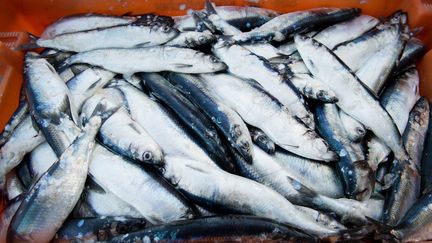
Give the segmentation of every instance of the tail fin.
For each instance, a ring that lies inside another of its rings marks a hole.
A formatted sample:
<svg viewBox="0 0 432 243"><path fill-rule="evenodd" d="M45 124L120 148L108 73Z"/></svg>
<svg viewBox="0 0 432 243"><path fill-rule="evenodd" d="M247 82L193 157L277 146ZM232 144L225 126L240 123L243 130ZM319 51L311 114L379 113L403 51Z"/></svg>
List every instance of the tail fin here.
<svg viewBox="0 0 432 243"><path fill-rule="evenodd" d="M39 48L42 47L37 44L38 37L30 33L28 33L30 41L27 43L22 44L16 47L15 50L22 51L32 50L33 49Z"/></svg>
<svg viewBox="0 0 432 243"><path fill-rule="evenodd" d="M206 0L205 3L205 8L206 12L210 15L213 14L217 15L216 9L215 8L212 3L208 0Z"/></svg>

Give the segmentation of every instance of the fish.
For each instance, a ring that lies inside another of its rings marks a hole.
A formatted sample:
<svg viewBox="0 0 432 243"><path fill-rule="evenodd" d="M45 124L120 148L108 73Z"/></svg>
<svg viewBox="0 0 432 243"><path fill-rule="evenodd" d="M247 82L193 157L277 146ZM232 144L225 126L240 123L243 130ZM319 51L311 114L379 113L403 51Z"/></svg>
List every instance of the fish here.
<svg viewBox="0 0 432 243"><path fill-rule="evenodd" d="M31 152L37 146L45 141L42 131L37 128L32 121L32 117L27 116L16 128L6 143L1 147L0 152L0 190L4 190L6 179L6 174L9 172L19 164L27 153Z"/></svg>
<svg viewBox="0 0 432 243"><path fill-rule="evenodd" d="M391 152L390 148L383 143L380 139L375 136L370 136L372 137L368 138L366 143L367 149L367 161L370 167L373 171L377 171L379 165L386 162L390 160L389 156Z"/></svg>
<svg viewBox="0 0 432 243"><path fill-rule="evenodd" d="M187 99L167 80L162 76L158 74L142 73L139 75L144 84L149 90L151 95L157 98L162 103L171 109L189 130L193 132L210 157L222 168L230 172L234 172L235 165L230 161L228 151L221 139L213 123L196 107Z"/></svg>
<svg viewBox="0 0 432 243"><path fill-rule="evenodd" d="M286 106L291 113L302 121L306 125L311 128L315 127L313 116L307 108L301 95L295 86L287 79L281 75L270 65L268 61L255 55L245 48L237 44L229 45L220 40L213 46L212 50L214 54L227 64L229 72L243 79L251 79L255 80L262 85L264 89Z"/></svg>
<svg viewBox="0 0 432 243"><path fill-rule="evenodd" d="M266 152L270 154L274 154L275 152L275 143L260 129L249 125L248 128L249 129L252 140L256 145Z"/></svg>
<svg viewBox="0 0 432 243"><path fill-rule="evenodd" d="M337 103L338 107L346 113L354 118L367 127L390 148L394 153L396 158L400 161L408 161L409 158L403 146L401 136L396 126L389 115L380 104L378 100L363 86L361 82L349 68L330 50L321 44L308 37L297 35L295 41L300 54L304 60L306 65L313 75L317 77L331 87L339 99ZM368 114L363 114L366 110ZM374 113L374 116L369 115Z"/></svg>
<svg viewBox="0 0 432 243"><path fill-rule="evenodd" d="M293 170L285 169L275 158L256 147L254 156L255 158L253 165L246 165L240 169L243 176L263 184L271 188L279 193L292 203L296 205L304 206L335 213L337 215L341 218L343 222L362 223L366 222L366 216L372 217L360 202L343 198L336 199L327 197L322 195L318 192L306 187L302 182L293 178Z"/></svg>
<svg viewBox="0 0 432 243"><path fill-rule="evenodd" d="M420 194L420 187L421 182L419 169L423 146L425 139L425 135L429 120L429 106L428 102L425 98L421 98L416 104L410 114L409 123L403 137L405 146L412 161L411 165L405 164L401 165L399 164L393 165L389 172L395 176L395 181L389 189L387 194L383 222L387 225L397 225L408 210L416 201Z"/></svg>
<svg viewBox="0 0 432 243"><path fill-rule="evenodd" d="M229 144L236 151L249 163L253 160L251 148L252 148L252 140L247 126L239 115L232 109L224 104L208 90L202 85L202 80L198 77L186 74L173 73L169 73L165 75L169 81L187 98L194 104L201 109L201 110L215 125Z"/></svg>
<svg viewBox="0 0 432 243"><path fill-rule="evenodd" d="M332 149L334 149L338 154L340 159L336 164L337 171L342 179L346 196L353 199L362 200L368 199L372 195L375 180L373 176L372 171L369 167L361 150L350 141L342 125L336 105L332 104L325 104L316 106L316 115L318 122L318 129L320 133L329 143Z"/></svg>
<svg viewBox="0 0 432 243"><path fill-rule="evenodd" d="M349 139L354 142L358 142L362 140L366 134L366 128L359 122L341 110L339 110L339 115L342 124Z"/></svg>
<svg viewBox="0 0 432 243"><path fill-rule="evenodd" d="M393 71L393 76L397 76L403 72L412 65L425 54L427 50L426 47L422 41L414 37L411 37L406 43L400 58L399 58L398 62Z"/></svg>
<svg viewBox="0 0 432 243"><path fill-rule="evenodd" d="M301 157L278 148L275 151L274 158L280 165L283 169L290 171L292 178L303 183L307 187L325 196L332 198L340 198L344 197L344 191L341 179L340 178L333 166L326 163L322 163Z"/></svg>
<svg viewBox="0 0 432 243"><path fill-rule="evenodd" d="M226 69L226 65L214 56L205 54L191 49L167 46L156 46L158 47L136 48L130 48L126 49L116 48L111 48L101 49L84 52L79 53L71 57L64 62L63 67L77 63L86 63L92 65L101 67L112 72L130 75L137 72L151 72L170 71L186 73L200 73L221 71Z"/></svg>
<svg viewBox="0 0 432 243"><path fill-rule="evenodd" d="M36 40L36 45L40 47L51 48L64 51L77 52L83 52L97 49L110 48L125 48L144 47L157 46L167 42L179 35L179 31L178 30L167 25L151 24L142 23L139 18L137 21L126 24L80 31L60 34L49 38L40 39Z"/></svg>
<svg viewBox="0 0 432 243"><path fill-rule="evenodd" d="M141 230L147 225L145 219L141 219L118 217L100 217L96 218L68 219L57 232L52 242L88 241L108 241L117 236Z"/></svg>
<svg viewBox="0 0 432 243"><path fill-rule="evenodd" d="M178 36L171 40L165 43L164 45L169 46L181 47L190 48L194 48L206 45L211 43L215 41L217 39L216 38L209 30L201 32L195 31L191 31L181 32Z"/></svg>
<svg viewBox="0 0 432 243"><path fill-rule="evenodd" d="M287 200L280 194L268 187L252 180L226 172L201 161L196 161L192 160L167 156L165 168L162 172L163 177L165 178L186 196L191 199L197 204L210 209L224 208L238 214L249 214L261 217L266 217L295 228L301 229L308 233L324 237L337 234L338 231L325 227L319 224L311 217L299 211Z"/></svg>
<svg viewBox="0 0 432 243"><path fill-rule="evenodd" d="M178 242L189 241L219 241L223 242L242 241L252 242L261 241L309 242L316 242L315 238L298 230L292 228L269 219L254 216L240 215L226 215L224 216L218 216L202 218L185 221L179 221L164 225L152 226L136 232L119 236L112 239L113 242L131 242L140 241L144 242L163 241L174 241ZM172 232L176 232L174 235Z"/></svg>
<svg viewBox="0 0 432 243"><path fill-rule="evenodd" d="M431 118L430 116L429 118L429 123L428 127L424 144L423 152L421 160L420 169L421 167L421 190L422 192L426 192L430 189L429 188L432 183L432 179L431 175L432 171L431 153L432 149L432 139L431 141L432 125ZM429 114L432 116L430 111Z"/></svg>
<svg viewBox="0 0 432 243"><path fill-rule="evenodd" d="M52 24L45 28L40 37L40 38L45 39L49 39L62 34L83 31L95 29L100 28L104 28L118 25L122 25L129 24L136 20L135 17L106 15L90 13L90 14L71 15L61 18Z"/></svg>
<svg viewBox="0 0 432 243"><path fill-rule="evenodd" d="M360 15L349 20L332 25L317 33L311 36L316 40L324 45L330 49L332 49L336 46L341 43L347 42L357 38L366 32L378 25L380 21L376 18L368 15Z"/></svg>
<svg viewBox="0 0 432 243"><path fill-rule="evenodd" d="M378 25L369 31L362 35L350 41L339 44L332 49L339 58L349 67L355 72L359 70L369 59L371 57L380 50L393 41L400 38L400 31L398 27L394 25L387 23L383 23Z"/></svg>
<svg viewBox="0 0 432 243"><path fill-rule="evenodd" d="M121 92L113 88L105 88L94 94L91 98L87 99L82 109L82 112L80 116L81 121L84 122L93 116L94 113L98 114L98 105L106 103L107 109L115 109L115 107L120 107L111 116L104 121L99 131L97 136L102 144L121 155L131 159L132 160L157 166L163 165L163 151L159 144L154 140L146 130L142 128L140 124L133 120L128 111L124 106L124 99Z"/></svg>
<svg viewBox="0 0 432 243"><path fill-rule="evenodd" d="M258 84L253 81L246 81L227 74L217 74L215 75L205 74L200 76L210 91L220 97L221 100L235 110L242 118L245 122L261 129L278 145L287 150L298 155L317 160L328 161L333 161L337 159L336 154L329 149L328 145L320 136L293 117L289 112L289 108L284 106L268 93Z"/></svg>
<svg viewBox="0 0 432 243"><path fill-rule="evenodd" d="M334 103L338 101L338 99L333 91L326 85L315 78L308 74L294 74L290 79L292 83L305 97L327 103Z"/></svg>
<svg viewBox="0 0 432 243"><path fill-rule="evenodd" d="M126 102L126 106L130 114L131 118L135 120L142 128L146 130L149 134L156 142L161 147L165 157L170 155L196 159L210 164L217 167L216 163L210 158L203 148L200 147L196 142L192 140L190 136L177 120L170 114L168 110L159 103L153 100L148 96L128 83L123 85L117 86L117 89L121 91L125 98ZM160 129L162 125L164 129Z"/></svg>
<svg viewBox="0 0 432 243"><path fill-rule="evenodd" d="M239 43L248 42L255 42L267 40L267 41L271 40L281 42L296 33L310 29L314 27L344 21L359 15L361 10L357 8L344 8L340 9L334 8L317 8L304 11L296 11L280 15L274 18L257 28L234 37L234 40Z"/></svg>
<svg viewBox="0 0 432 243"><path fill-rule="evenodd" d="M50 241L70 213L77 202L84 188L84 184L87 177L88 167L94 146L94 139L101 123L100 117L93 117L83 129L83 131L78 137L65 151L59 159L36 183L25 196L17 211L11 221L7 237L11 242L20 241L32 241L45 242ZM60 189L58 185L63 185Z"/></svg>
<svg viewBox="0 0 432 243"><path fill-rule="evenodd" d="M150 224L160 224L182 219L189 219L194 217L196 213L183 196L175 190L161 177L149 168L145 168L133 162L127 160L109 151L98 144L95 149L89 170L90 175L94 181L106 191L111 193L136 209Z"/></svg>

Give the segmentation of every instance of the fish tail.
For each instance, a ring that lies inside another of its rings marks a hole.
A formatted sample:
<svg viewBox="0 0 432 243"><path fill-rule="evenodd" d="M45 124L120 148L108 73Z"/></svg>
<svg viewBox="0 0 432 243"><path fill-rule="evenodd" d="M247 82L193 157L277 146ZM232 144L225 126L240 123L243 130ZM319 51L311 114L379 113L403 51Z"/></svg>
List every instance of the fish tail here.
<svg viewBox="0 0 432 243"><path fill-rule="evenodd" d="M30 50L42 47L37 44L37 40L40 38L30 33L28 33L29 38L29 42L28 43L24 43L20 45L18 45L15 49L15 50L22 51Z"/></svg>

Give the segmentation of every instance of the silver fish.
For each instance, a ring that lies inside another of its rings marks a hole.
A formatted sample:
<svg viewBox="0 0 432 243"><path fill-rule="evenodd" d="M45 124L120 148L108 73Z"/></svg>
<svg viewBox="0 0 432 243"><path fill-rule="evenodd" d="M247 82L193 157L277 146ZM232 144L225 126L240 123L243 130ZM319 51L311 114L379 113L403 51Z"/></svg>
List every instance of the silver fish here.
<svg viewBox="0 0 432 243"><path fill-rule="evenodd" d="M213 56L197 51L191 49L166 46L159 47L138 48L124 49L102 49L79 53L66 60L65 65L77 63L86 63L97 66L101 66L105 69L118 73L127 74L132 74L138 72L149 72L170 71L186 73L200 73L220 71L226 69L226 65Z"/></svg>
<svg viewBox="0 0 432 243"><path fill-rule="evenodd" d="M288 201L282 196L268 187L248 179L229 173L200 161L171 157L167 156L165 169L162 172L164 177L167 179L187 196L193 199L197 204L201 204L210 208L225 208L236 212L266 217L289 225L323 237L330 235L336 234L337 230L332 230L317 223L310 216L299 211Z"/></svg>
<svg viewBox="0 0 432 243"><path fill-rule="evenodd" d="M3 130L0 134L0 146L3 146L9 139L12 135L17 126L28 116L28 104L25 100L21 100L19 105L15 112L13 114L8 121Z"/></svg>
<svg viewBox="0 0 432 243"><path fill-rule="evenodd" d="M329 23L340 22L356 16L360 13L360 9L352 8L354 9L320 8L303 11L299 11L283 14L276 17L259 27L253 30L234 37L237 42L260 41L267 40L282 41L293 34L302 31L315 25Z"/></svg>
<svg viewBox="0 0 432 243"><path fill-rule="evenodd" d="M45 139L41 131L34 125L30 116L28 116L17 126L12 135L6 143L1 147L0 152L0 190L4 190L4 186L6 181L6 174L18 165L26 154L30 152L40 144L46 140Z"/></svg>
<svg viewBox="0 0 432 243"><path fill-rule="evenodd" d="M326 47L310 38L302 36L296 36L295 39L297 47L308 68L312 74L330 86L336 94L339 100L336 104L345 112L372 130L375 135L384 141L392 150L397 158L401 161L408 160L408 156L402 144L401 136L396 126L393 122L389 114L381 107L379 103L366 89L361 82L345 64ZM374 114L372 117L370 114Z"/></svg>
<svg viewBox="0 0 432 243"><path fill-rule="evenodd" d="M98 136L102 143L114 151L133 160L141 161L142 162L157 165L163 164L163 153L161 148L151 136L137 122L132 119L125 107L121 107L102 123ZM108 106L114 107L118 105L123 105L124 101L121 93L117 89L111 88L103 89L87 100L83 107L81 115L81 120L84 122L90 118L97 110L98 105L102 102L106 102Z"/></svg>
<svg viewBox="0 0 432 243"><path fill-rule="evenodd" d="M429 121L429 104L426 98L421 98L416 104L410 114L409 124L404 133L404 144L412 161L412 165L399 165L397 164L392 166L390 173L394 173L396 178L390 189L386 199L386 206L383 220L385 224L392 225L397 225L408 210L416 201L420 194L420 175L418 170L420 167L420 162L427 129Z"/></svg>
<svg viewBox="0 0 432 243"><path fill-rule="evenodd" d="M97 49L108 48L122 48L147 47L160 45L176 37L179 33L179 31L167 25L146 25L137 20L138 21L128 24L94 29L62 34L46 39L37 39L36 44L41 47L52 48L66 51L79 52L83 52Z"/></svg>
<svg viewBox="0 0 432 243"><path fill-rule="evenodd" d="M146 95L132 86L127 84L116 87L124 94L127 103L126 105L132 118L145 129L156 142L160 145L165 156L169 156L170 155L194 159L211 164L216 166L215 162L213 162L203 149L196 144L188 135L174 118L169 115L168 111L158 103L152 100Z"/></svg>
<svg viewBox="0 0 432 243"><path fill-rule="evenodd" d="M314 39L328 47L329 49L333 49L337 45L344 42L350 41L358 37L374 27L379 24L379 20L371 16L365 15L361 15L350 20L332 25L312 36Z"/></svg>
<svg viewBox="0 0 432 243"><path fill-rule="evenodd" d="M189 206L181 196L162 180L159 176L145 170L138 165L126 160L119 156L112 153L101 146L96 146L89 171L93 179L106 191L110 192L136 209L145 218L152 224L157 224L169 222L182 219L189 219L195 215Z"/></svg>
<svg viewBox="0 0 432 243"><path fill-rule="evenodd" d="M249 125L248 128L249 129L252 140L256 145L266 152L270 154L274 154L275 152L275 143L260 129Z"/></svg>
<svg viewBox="0 0 432 243"><path fill-rule="evenodd" d="M98 116L89 121L81 134L65 151L60 158L38 181L26 195L11 222L8 234L8 239L20 241L19 240L45 242L50 241L74 207L78 200L84 188L84 184L87 177L88 167L93 150L94 144L94 138L101 124L101 120Z"/></svg>
<svg viewBox="0 0 432 243"><path fill-rule="evenodd" d="M21 204L24 194L23 194L19 196L10 201L9 205L3 209L0 213L0 241L3 242L8 242L7 236L10 223L13 217Z"/></svg>
<svg viewBox="0 0 432 243"><path fill-rule="evenodd" d="M213 53L227 64L231 73L245 79L253 79L262 85L264 89L281 102L292 114L300 119L308 126L312 128L314 127L314 121L313 116L307 109L301 96L290 80L287 80L274 69L271 66L267 61L255 55L245 48L237 44L228 45L222 41L220 41L213 46Z"/></svg>
<svg viewBox="0 0 432 243"><path fill-rule="evenodd" d="M317 222L326 226L333 229L341 230L346 229L346 227L335 219L328 215L317 210L310 208L302 206L295 206L297 210L301 211L309 215L314 218Z"/></svg>
<svg viewBox="0 0 432 243"><path fill-rule="evenodd" d="M174 86L186 97L193 103L202 110L202 111L216 126L234 150L240 154L247 162L252 162L252 153L251 149L252 145L252 140L247 126L237 112L226 105L221 101L204 86L202 80L196 76L186 74L170 73L166 76Z"/></svg>
<svg viewBox="0 0 432 243"><path fill-rule="evenodd" d="M336 159L336 154L328 148L327 143L312 130L307 128L304 124L293 118L285 107L265 91L259 84L243 80L228 74L221 74L213 75L207 74L201 76L210 91L220 97L223 102L234 109L247 123L259 128L265 132L276 144L289 151L311 159L327 161L331 161Z"/></svg>
<svg viewBox="0 0 432 243"><path fill-rule="evenodd" d="M137 19L134 17L121 17L108 15L94 14L85 14L81 15L75 15L64 17L58 20L52 24L45 28L44 32L40 35L42 39L49 39L61 34L82 31L100 28L104 28L118 25L122 25L129 24Z"/></svg>
<svg viewBox="0 0 432 243"><path fill-rule="evenodd" d="M217 39L216 38L210 31L209 31L207 30L202 32L192 31L181 32L178 36L171 40L165 43L164 45L169 46L183 47L192 48L198 47L209 44Z"/></svg>

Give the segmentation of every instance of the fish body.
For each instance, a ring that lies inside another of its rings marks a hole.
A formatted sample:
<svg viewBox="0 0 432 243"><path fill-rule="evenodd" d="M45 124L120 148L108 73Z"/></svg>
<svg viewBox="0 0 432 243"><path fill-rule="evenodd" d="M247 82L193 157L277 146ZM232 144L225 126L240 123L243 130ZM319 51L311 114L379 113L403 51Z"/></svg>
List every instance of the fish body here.
<svg viewBox="0 0 432 243"><path fill-rule="evenodd" d="M130 24L107 27L62 34L55 36L49 39L39 39L35 42L38 46L57 49L65 51L79 52L83 52L97 49L110 48L121 48L146 47L160 45L176 37L179 33L179 31L166 25L142 25L139 20Z"/></svg>
<svg viewBox="0 0 432 243"><path fill-rule="evenodd" d="M253 142L259 147L266 152L270 154L274 154L275 152L275 145L273 141L261 130L255 127L249 125L248 128L250 132Z"/></svg>
<svg viewBox="0 0 432 243"><path fill-rule="evenodd" d="M194 48L209 44L216 40L216 37L209 31L197 32L199 31L185 31L187 32L182 32L177 36L173 39L165 43L164 45L169 46L183 47L190 48Z"/></svg>
<svg viewBox="0 0 432 243"><path fill-rule="evenodd" d="M408 156L402 144L401 136L396 126L393 122L390 116L380 105L377 99L371 95L361 82L345 64L326 47L310 38L302 36L296 36L295 39L297 47L308 68L314 76L316 76L331 87L337 96L339 100L336 104L346 113L354 118L373 131L373 133L392 149L397 159L404 161L408 160ZM372 117L370 114L374 114Z"/></svg>
<svg viewBox="0 0 432 243"><path fill-rule="evenodd" d="M272 220L253 216L239 215L227 215L225 216L218 216L195 219L187 221L180 221L158 226L152 226L138 232L127 234L114 238L112 242L159 241L174 241L178 242L189 241L220 241L224 242L239 241L248 241L252 242L261 241L284 241L307 242L312 242L317 241L312 237L287 226L278 223Z"/></svg>
<svg viewBox="0 0 432 243"><path fill-rule="evenodd" d="M397 75L403 72L407 68L413 64L426 53L427 49L422 41L414 37L412 37L407 41L400 58L395 68L394 69L394 73Z"/></svg>
<svg viewBox="0 0 432 243"><path fill-rule="evenodd" d="M316 107L316 115L319 122L318 128L320 132L326 139L330 145L339 154L340 159L336 165L337 166L337 170L344 182L344 189L347 197L361 200L368 199L373 191L374 179L371 170L366 163L364 155L356 149L355 145L350 141L343 127L336 105L332 104L326 104Z"/></svg>
<svg viewBox="0 0 432 243"><path fill-rule="evenodd" d="M362 139L366 134L366 128L359 122L341 110L339 110L339 116L341 120L343 126L347 134L349 139L354 142L358 142L362 140Z"/></svg>
<svg viewBox="0 0 432 243"><path fill-rule="evenodd" d="M56 163L45 173L42 176L24 197L23 201L12 219L8 233L8 240L13 242L18 241L29 241L46 242L51 240L78 201L81 194L84 188L84 184L87 177L88 168L94 145L94 139L101 123L100 117L94 117L88 124L80 135L65 151Z"/></svg>
<svg viewBox="0 0 432 243"><path fill-rule="evenodd" d="M231 108L224 104L207 89L203 85L202 80L195 76L184 74L170 73L166 75L170 82L186 97L200 109L215 125L231 146L247 161L252 162L252 154L251 150L252 146L252 140L247 126L239 115Z"/></svg>
<svg viewBox="0 0 432 243"><path fill-rule="evenodd" d="M41 35L41 39L49 39L62 34L81 31L90 30L100 28L104 28L119 25L123 25L131 23L136 19L133 17L121 17L108 15L94 14L84 14L82 15L73 15L61 18L52 24L47 27Z"/></svg>
<svg viewBox="0 0 432 243"><path fill-rule="evenodd" d="M327 103L332 103L337 102L338 99L332 90L326 85L308 74L302 74L298 73L300 74L296 74L290 79L293 84L305 97Z"/></svg>
<svg viewBox="0 0 432 243"><path fill-rule="evenodd" d="M276 17L257 28L251 31L235 37L233 38L238 42L260 41L264 40L273 40L279 42L296 33L321 25L329 24L343 21L356 16L360 13L360 9L347 9L325 8L318 8L305 11L299 11L283 14Z"/></svg>
<svg viewBox="0 0 432 243"><path fill-rule="evenodd" d="M24 100L22 100L16 110L8 121L3 130L0 134L0 146L3 146L12 135L12 134L17 126L28 116L28 103Z"/></svg>
<svg viewBox="0 0 432 243"><path fill-rule="evenodd" d="M138 72L151 72L170 71L186 73L200 73L220 71L226 69L226 65L213 56L204 54L204 53L190 49L167 46L158 46L160 47L137 48L121 49L123 48L111 48L95 50L79 53L66 60L65 65L77 63L86 63L91 65L103 67L103 68L117 73L128 74L132 74Z"/></svg>
<svg viewBox="0 0 432 243"><path fill-rule="evenodd" d="M213 53L226 63L231 73L239 77L246 79L251 79L255 80L263 86L263 88L283 104L293 115L297 117L308 126L312 128L314 127L313 115L308 111L300 94L290 80L287 80L278 73L278 71L272 68L269 62L253 54L245 48L239 45L227 45L220 41L213 46Z"/></svg>
<svg viewBox="0 0 432 243"><path fill-rule="evenodd" d="M315 132L291 116L287 109L279 102L270 95L258 84L251 81L246 81L227 74L219 74L215 75L201 75L206 85L210 91L220 97L223 102L231 107L248 123L263 130L276 144L289 151L305 157L317 160L331 161L336 159L336 155L329 149L325 141L318 136Z"/></svg>
<svg viewBox="0 0 432 243"><path fill-rule="evenodd" d="M318 224L308 216L299 211L287 200L282 196L268 187L254 181L236 175L230 174L220 169L199 161L170 157L166 157L166 165L162 175L183 193L199 205L202 205L210 209L225 208L231 211L243 214L251 214L257 216L266 217L291 226L302 229L310 233L322 236L333 234L337 232Z"/></svg>

